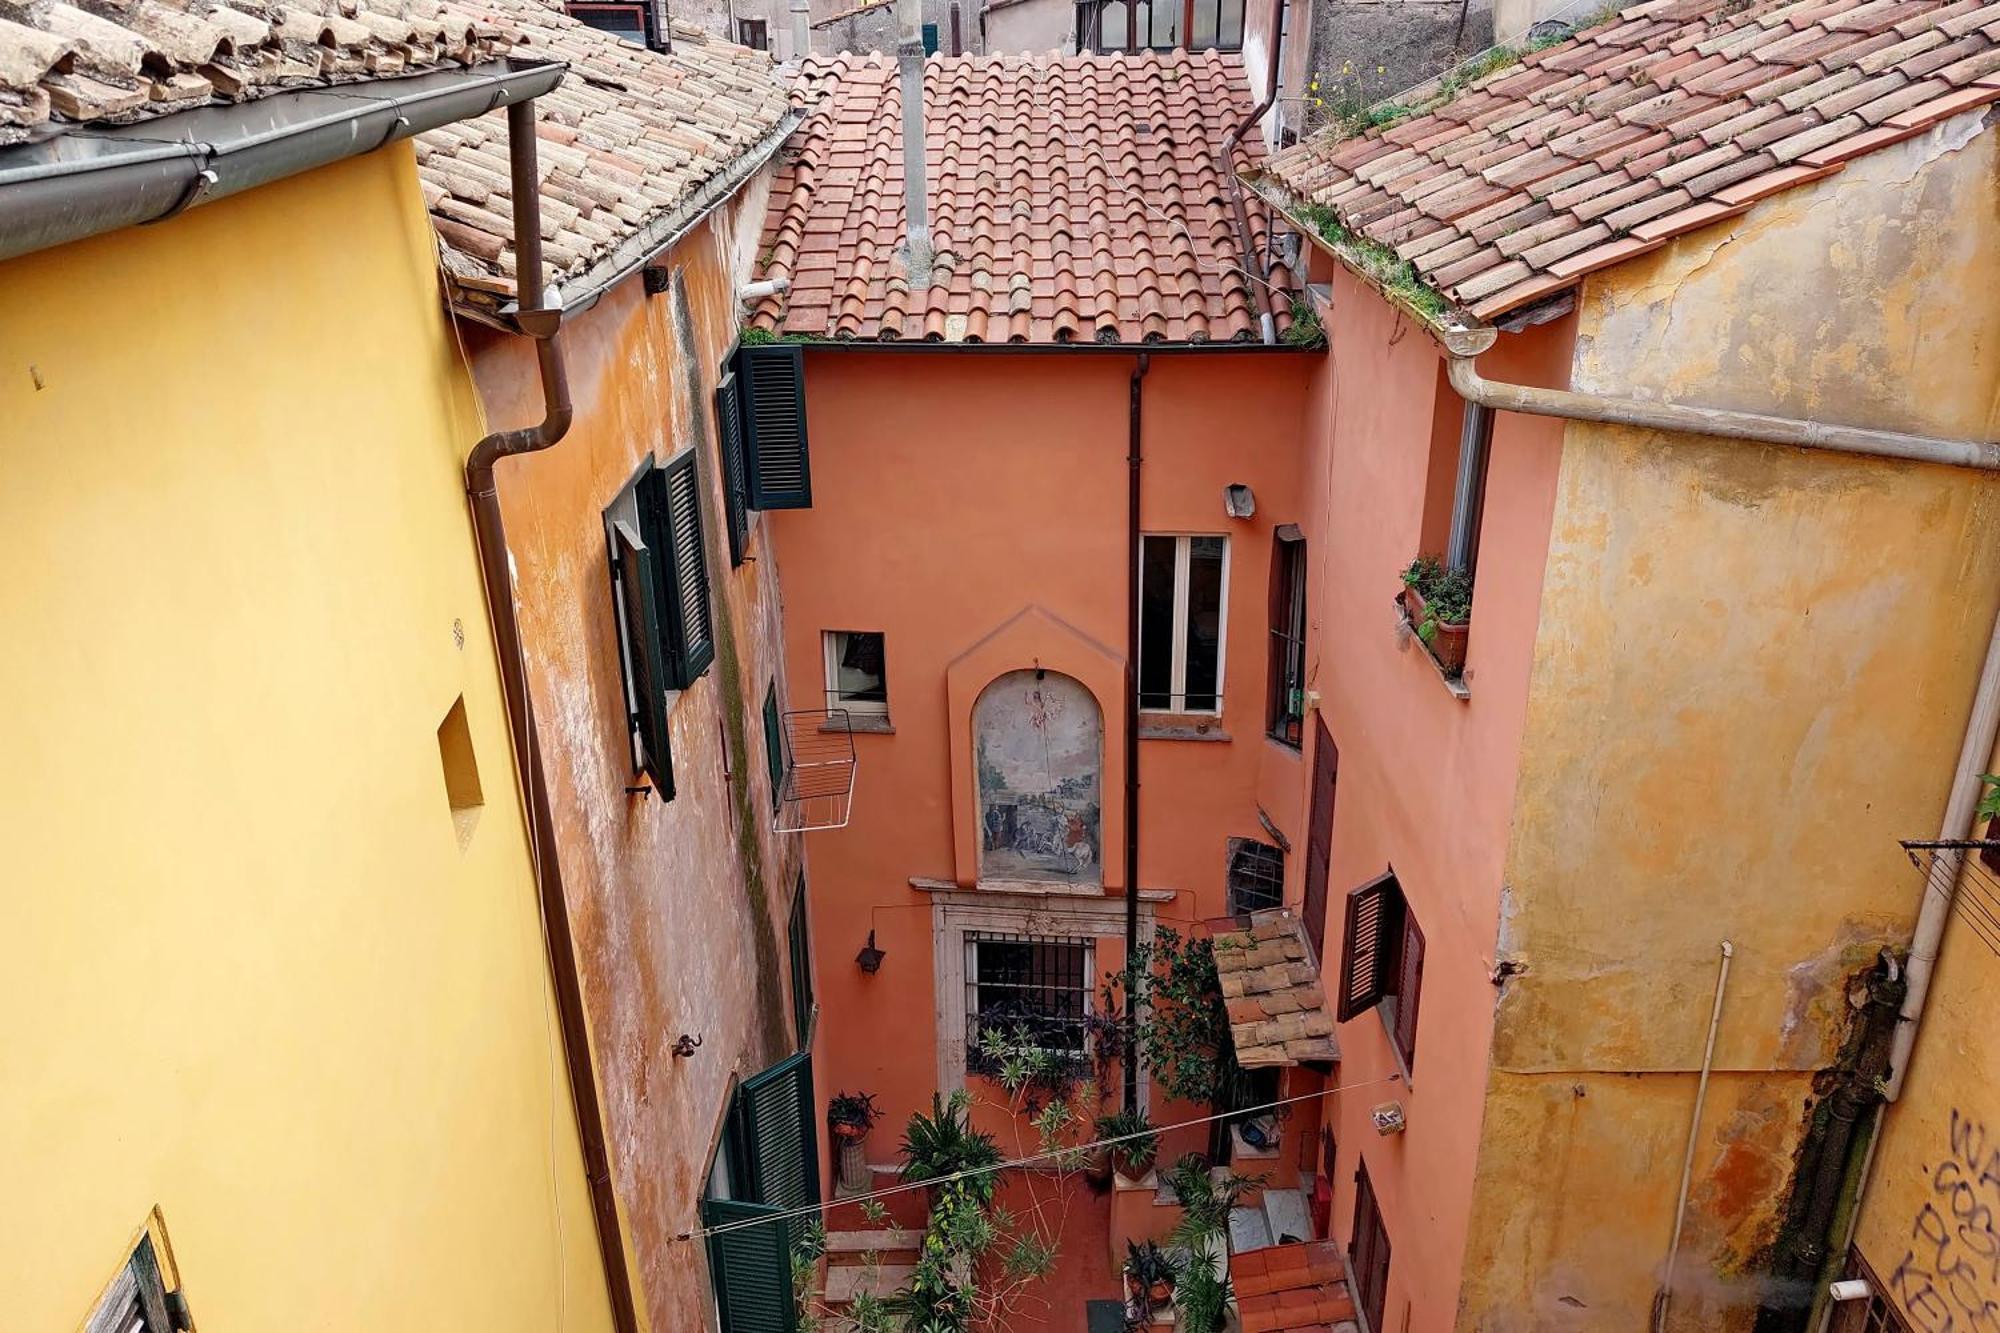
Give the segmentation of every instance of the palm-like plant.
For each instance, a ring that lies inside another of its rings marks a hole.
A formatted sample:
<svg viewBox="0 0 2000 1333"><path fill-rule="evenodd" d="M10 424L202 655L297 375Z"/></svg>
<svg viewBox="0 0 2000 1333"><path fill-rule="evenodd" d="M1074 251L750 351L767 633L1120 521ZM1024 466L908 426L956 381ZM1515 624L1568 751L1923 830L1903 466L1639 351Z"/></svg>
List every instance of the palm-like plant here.
<svg viewBox="0 0 2000 1333"><path fill-rule="evenodd" d="M899 1178L908 1183L935 1182L969 1171L981 1171L965 1180L982 1203L992 1200L996 1180L990 1169L1004 1160L994 1136L970 1128L967 1095L959 1090L948 1100L934 1092L932 1114L914 1113L907 1124L901 1146L904 1159Z"/></svg>

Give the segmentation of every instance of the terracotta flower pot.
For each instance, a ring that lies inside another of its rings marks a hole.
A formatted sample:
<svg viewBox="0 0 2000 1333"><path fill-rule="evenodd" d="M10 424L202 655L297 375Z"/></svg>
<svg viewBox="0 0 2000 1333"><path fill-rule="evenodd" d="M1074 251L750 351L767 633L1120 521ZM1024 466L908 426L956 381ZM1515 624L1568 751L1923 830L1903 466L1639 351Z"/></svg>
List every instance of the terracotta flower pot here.
<svg viewBox="0 0 2000 1333"><path fill-rule="evenodd" d="M867 1136L868 1128L850 1123L835 1122L831 1127L835 1136L843 1139L860 1140Z"/></svg>
<svg viewBox="0 0 2000 1333"><path fill-rule="evenodd" d="M1153 1309L1157 1311L1171 1304L1174 1289L1171 1283L1164 1280L1152 1282L1148 1290L1147 1294Z"/></svg>
<svg viewBox="0 0 2000 1333"><path fill-rule="evenodd" d="M1149 1148L1140 1154L1126 1153L1120 1154L1114 1149L1112 1158L1118 1175L1129 1181L1143 1180L1156 1161L1157 1148Z"/></svg>
<svg viewBox="0 0 2000 1333"><path fill-rule="evenodd" d="M1465 661L1470 621L1456 622L1437 621L1429 640L1423 640L1420 630L1426 616L1426 601L1414 587L1406 585L1401 596L1413 629L1419 630L1419 638L1447 676L1456 677L1462 673Z"/></svg>

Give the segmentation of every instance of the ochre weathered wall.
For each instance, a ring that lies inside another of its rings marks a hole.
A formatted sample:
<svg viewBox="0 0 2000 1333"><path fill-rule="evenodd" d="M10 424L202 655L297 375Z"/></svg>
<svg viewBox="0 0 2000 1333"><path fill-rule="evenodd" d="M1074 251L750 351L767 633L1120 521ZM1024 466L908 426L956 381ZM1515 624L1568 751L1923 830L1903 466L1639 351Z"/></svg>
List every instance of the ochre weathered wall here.
<svg viewBox="0 0 2000 1333"><path fill-rule="evenodd" d="M761 179L662 259L681 276L675 291L648 296L635 275L566 326L565 343L576 416L568 436L551 451L500 464L500 492L517 573L521 619L610 1134L614 1173L643 1299L656 1330L695 1328L711 1303L702 1246L671 1239L696 1223L700 1196L731 1079L763 1069L796 1048L787 989L786 922L799 877L800 839L773 834L760 711L766 689L780 669L775 576L763 520L755 525L743 566L729 566L713 414L713 389L735 334L736 299L766 187ZM717 645L715 664L673 703L670 734L677 795L670 803L627 790L646 785L632 770L602 514L648 455L663 463L691 446L698 458ZM478 383L494 421L506 426L538 418L542 405L524 340L481 341L474 360ZM670 1053L682 1033L703 1040L692 1058Z"/></svg>
<svg viewBox="0 0 2000 1333"><path fill-rule="evenodd" d="M1847 1031L1846 980L1908 934L1918 886L1895 840L1935 832L2000 587L2000 483L1966 471L1574 424L1566 437L1501 917L1500 956L1524 969L1502 990L1461 1327L1489 1330L1633 1328L1642 1322L1660 1281L1722 939L1736 948L1695 1167L1674 1328L1740 1327L1763 1292L1753 1279L1777 1233L1815 1071L1832 1062ZM1852 163L1838 176L1773 199L1587 283L1580 306L1574 377L1578 387L1971 438L1993 438L2000 376L2000 305L1968 294L2000 291L2000 221L1994 213L1995 138L1969 117ZM1938 1109L1921 1129L1925 1163L1942 1153Z"/></svg>
<svg viewBox="0 0 2000 1333"><path fill-rule="evenodd" d="M1128 400L1133 358L1082 350L1027 356L996 350L880 352L826 348L806 352L814 507L766 515L782 569L789 676L802 703L823 680L822 630L879 630L885 634L890 734L855 734L859 770L850 826L810 836L822 1009L820 1088L872 1091L887 1116L868 1146L873 1160L888 1162L903 1124L937 1086L932 895L910 886L911 876L970 884L977 875L969 750L971 701L993 675L1042 663L1086 682L1104 712L1103 880L1122 887L1122 667L1125 645ZM1231 540L1222 716L1206 738L1141 740L1141 885L1180 893L1158 907L1160 922L1180 927L1222 911L1226 836L1262 837L1254 798L1262 751L1271 530L1299 520L1296 450L1306 363L1286 353L1156 354L1144 383L1143 527L1150 532L1227 534ZM1234 481L1252 485L1259 505L1251 520L1224 517L1223 488ZM852 961L872 928L888 958L871 977ZM1115 940L1097 950L1100 972L1121 962ZM1164 1154L1202 1142L1198 1130Z"/></svg>
<svg viewBox="0 0 2000 1333"><path fill-rule="evenodd" d="M0 916L0 1138L6 1160L0 1274L9 1328L74 1329L119 1265L150 1208L160 1206L196 1321L210 1329L596 1329L610 1324L550 1000L535 895L460 466L483 426L442 311L430 228L409 148L402 145L140 228L0 265L0 548L10 572L0 589L0 837L9 857ZM436 729L462 697L485 804L462 849L448 802Z"/></svg>

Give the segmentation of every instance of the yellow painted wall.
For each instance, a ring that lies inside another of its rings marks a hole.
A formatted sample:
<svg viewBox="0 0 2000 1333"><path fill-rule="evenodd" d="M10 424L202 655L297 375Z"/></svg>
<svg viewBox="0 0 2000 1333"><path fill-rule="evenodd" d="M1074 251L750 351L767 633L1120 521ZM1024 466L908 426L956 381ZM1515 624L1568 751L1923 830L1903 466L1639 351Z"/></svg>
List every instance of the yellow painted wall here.
<svg viewBox="0 0 2000 1333"><path fill-rule="evenodd" d="M2000 1328L2000 1095L2000 1046L1994 1041L1993 1016L2000 1008L2000 933L1991 923L2000 913L2000 889L1991 870L1970 871L1957 916L1950 922L1903 1095L1888 1111L1856 1234L1856 1244L1913 1329L1923 1333Z"/></svg>
<svg viewBox="0 0 2000 1333"><path fill-rule="evenodd" d="M1962 471L1573 424L1566 438L1501 914L1499 956L1526 969L1501 989L1460 1326L1491 1331L1640 1328L1660 1279L1722 937L1737 946L1683 1246L1677 1329L1737 1328L1762 1294L1754 1282L1784 1202L1814 1071L1833 1060L1845 1032L1844 980L1909 933L1919 886L1895 840L1934 833L2000 590L2000 481ZM1847 170L1589 281L1580 302L1574 383L1581 388L1972 437L2000 434L2000 219L1994 211L1996 140L1973 116L1849 165Z"/></svg>
<svg viewBox="0 0 2000 1333"><path fill-rule="evenodd" d="M60 1331L80 1322L151 1207L160 1206L196 1319L205 1330L589 1330L609 1324L559 1046L459 463L482 426L439 301L430 231L409 150L401 146L142 228L0 265L0 808L0 939L0 1284L8 1329ZM435 729L463 694L486 804L462 852L448 805Z"/></svg>

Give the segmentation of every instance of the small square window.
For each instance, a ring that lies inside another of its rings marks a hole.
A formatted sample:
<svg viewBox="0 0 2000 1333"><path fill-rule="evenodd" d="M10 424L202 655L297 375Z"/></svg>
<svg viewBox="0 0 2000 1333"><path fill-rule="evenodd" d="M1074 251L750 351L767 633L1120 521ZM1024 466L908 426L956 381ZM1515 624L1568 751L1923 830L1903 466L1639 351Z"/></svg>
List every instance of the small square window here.
<svg viewBox="0 0 2000 1333"><path fill-rule="evenodd" d="M823 636L826 665L826 689L829 709L846 709L849 713L886 716L888 710L884 634L873 631L828 631Z"/></svg>

